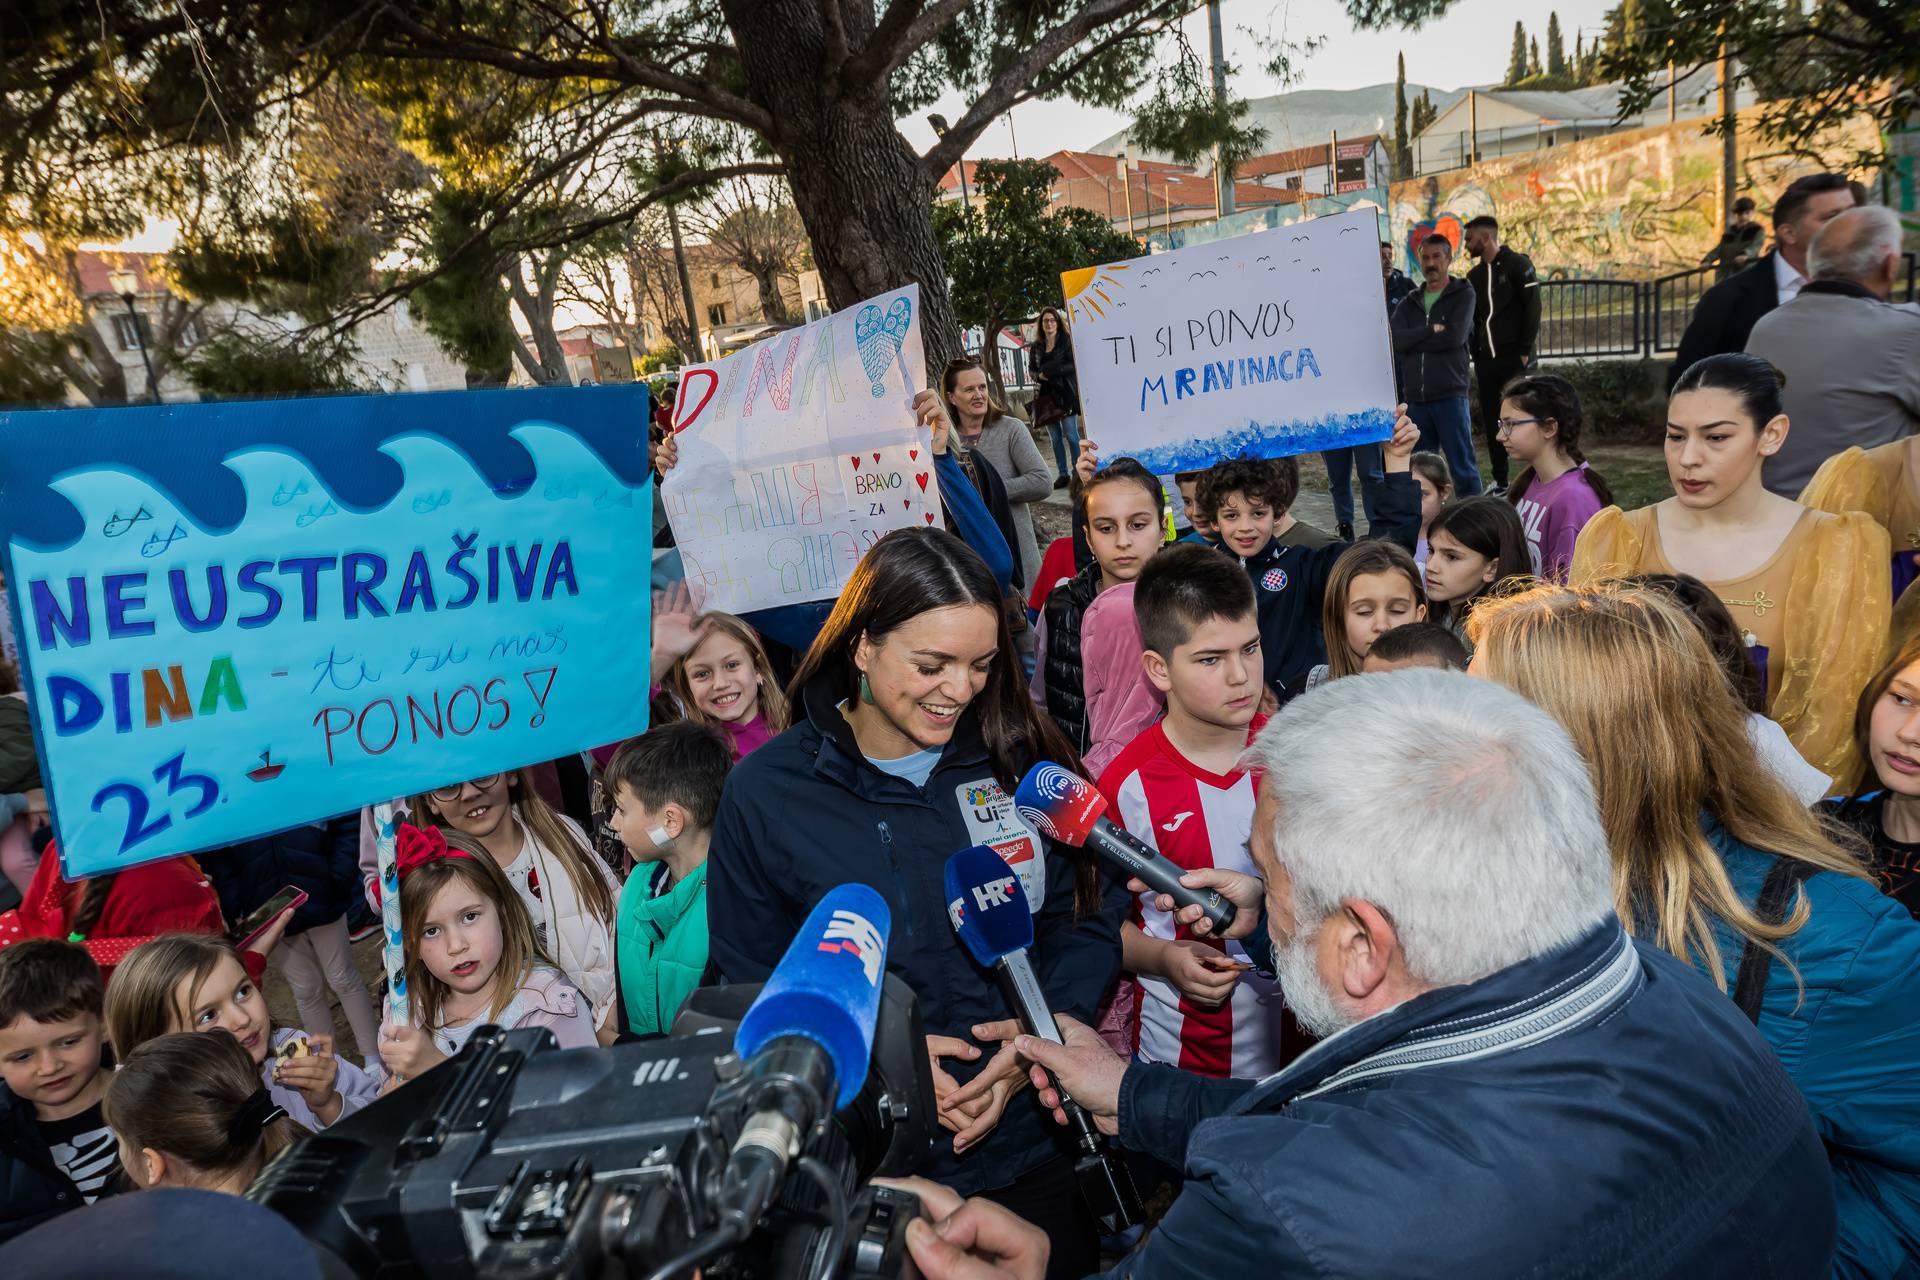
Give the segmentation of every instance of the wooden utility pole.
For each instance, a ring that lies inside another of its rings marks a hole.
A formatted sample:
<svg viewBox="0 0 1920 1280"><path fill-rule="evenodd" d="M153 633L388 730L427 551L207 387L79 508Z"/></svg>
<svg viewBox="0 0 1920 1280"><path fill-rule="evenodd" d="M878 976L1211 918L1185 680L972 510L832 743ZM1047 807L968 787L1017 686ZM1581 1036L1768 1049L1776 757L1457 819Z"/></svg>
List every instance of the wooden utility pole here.
<svg viewBox="0 0 1920 1280"><path fill-rule="evenodd" d="M1468 160L1469 165L1477 165L1479 158L1478 147L1477 102L1477 92L1470 89L1468 94L1469 100L1469 137Z"/></svg>
<svg viewBox="0 0 1920 1280"><path fill-rule="evenodd" d="M1127 155L1122 154L1116 161L1125 194L1125 203L1127 219L1127 231L1130 236L1135 234L1134 214L1131 198L1131 173Z"/></svg>

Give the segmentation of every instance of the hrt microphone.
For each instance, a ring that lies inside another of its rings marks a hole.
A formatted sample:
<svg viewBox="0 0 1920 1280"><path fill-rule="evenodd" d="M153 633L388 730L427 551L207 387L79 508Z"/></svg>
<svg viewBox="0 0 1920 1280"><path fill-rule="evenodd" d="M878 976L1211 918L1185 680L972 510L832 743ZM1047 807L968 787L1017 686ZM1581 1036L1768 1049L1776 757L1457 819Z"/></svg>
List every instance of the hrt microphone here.
<svg viewBox="0 0 1920 1280"><path fill-rule="evenodd" d="M728 1159L719 1200L722 1217L744 1239L781 1189L787 1167L816 1125L853 1100L866 1081L880 1000L891 914L882 896L864 884L844 884L828 892L812 910L735 1033L735 1051L742 1064L738 1078L716 1095L716 1106L746 1117Z"/></svg>
<svg viewBox="0 0 1920 1280"><path fill-rule="evenodd" d="M950 920L966 948L981 965L998 970L1005 979L1020 1022L1029 1033L1056 1044L1063 1042L1027 955L1034 939L1033 923L1019 879L991 847L976 845L953 855L944 867ZM1125 1166L1111 1156L1089 1116L1054 1079L1053 1084L1073 1131L1078 1153L1075 1169L1082 1195L1105 1233L1115 1233L1144 1219L1137 1191Z"/></svg>
<svg viewBox="0 0 1920 1280"><path fill-rule="evenodd" d="M1214 936L1221 936L1236 916L1235 905L1215 891L1190 889L1180 882L1184 870L1104 816L1108 804L1104 796L1084 779L1052 762L1035 763L1018 786L1015 799L1018 816L1044 836L1069 845L1086 847L1121 867L1150 888L1173 899L1177 908L1198 905L1212 925Z"/></svg>

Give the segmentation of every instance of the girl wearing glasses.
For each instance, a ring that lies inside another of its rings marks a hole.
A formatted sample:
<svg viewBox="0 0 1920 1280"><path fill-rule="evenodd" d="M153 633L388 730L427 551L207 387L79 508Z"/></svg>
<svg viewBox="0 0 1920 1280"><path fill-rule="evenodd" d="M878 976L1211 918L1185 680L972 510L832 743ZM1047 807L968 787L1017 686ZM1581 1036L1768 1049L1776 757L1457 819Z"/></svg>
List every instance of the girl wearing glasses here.
<svg viewBox="0 0 1920 1280"><path fill-rule="evenodd" d="M1534 574L1540 578L1565 583L1579 532L1594 515L1614 502L1610 488L1598 472L1591 470L1579 445L1584 416L1577 391L1566 379L1552 375L1526 375L1509 382L1504 389L1496 438L1524 468L1506 495L1521 519Z"/></svg>
<svg viewBox="0 0 1920 1280"><path fill-rule="evenodd" d="M590 1002L594 1026L603 1044L611 1043L617 1029L615 1017L614 910L618 887L609 869L592 851L584 834L570 819L554 811L538 794L526 769L479 778L414 797L409 806L414 822L427 822L464 835L486 850L529 911L540 947Z"/></svg>
<svg viewBox="0 0 1920 1280"><path fill-rule="evenodd" d="M1665 451L1674 497L1628 514L1613 506L1592 517L1579 537L1570 578L1575 584L1645 573L1685 573L1701 580L1727 606L1759 670L1768 716L1779 723L1802 758L1843 786L1850 786L1861 768L1851 732L1854 709L1862 690L1886 657L1890 613L1888 533L1865 513L1828 514L1771 493L1762 485L1762 466L1784 443L1791 425L1782 407L1780 375L1767 361L1742 352L1697 360L1677 380L1668 406Z"/></svg>

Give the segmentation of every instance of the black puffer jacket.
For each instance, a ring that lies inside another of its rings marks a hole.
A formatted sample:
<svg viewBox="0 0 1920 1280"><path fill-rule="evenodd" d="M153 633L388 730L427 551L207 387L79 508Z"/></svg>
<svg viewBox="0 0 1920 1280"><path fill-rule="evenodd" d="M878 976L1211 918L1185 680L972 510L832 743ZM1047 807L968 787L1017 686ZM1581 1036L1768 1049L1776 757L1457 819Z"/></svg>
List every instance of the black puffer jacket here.
<svg viewBox="0 0 1920 1280"><path fill-rule="evenodd" d="M78 1187L59 1169L35 1121L33 1106L0 1084L0 1244L61 1213L84 1206L85 1201Z"/></svg>
<svg viewBox="0 0 1920 1280"><path fill-rule="evenodd" d="M346 913L360 892L358 814L303 826L197 855L198 861L214 885L227 920L231 926L268 901L279 890L290 885L309 893L309 899L296 911L287 933L294 934L338 919Z"/></svg>
<svg viewBox="0 0 1920 1280"><path fill-rule="evenodd" d="M1081 626L1084 614L1099 592L1102 570L1096 561L1055 587L1045 602L1045 667L1043 679L1048 711L1073 743L1077 752L1086 751L1088 726L1081 654Z"/></svg>

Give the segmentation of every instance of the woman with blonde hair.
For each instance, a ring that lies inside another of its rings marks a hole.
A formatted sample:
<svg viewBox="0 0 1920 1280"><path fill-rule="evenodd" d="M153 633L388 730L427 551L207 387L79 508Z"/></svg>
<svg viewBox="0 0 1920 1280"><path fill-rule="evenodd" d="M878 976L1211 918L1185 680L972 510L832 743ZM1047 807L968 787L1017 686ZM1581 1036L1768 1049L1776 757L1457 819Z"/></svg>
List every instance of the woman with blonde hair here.
<svg viewBox="0 0 1920 1280"><path fill-rule="evenodd" d="M696 643L668 669L663 682L678 704L684 717L722 733L736 762L786 729L790 721L787 701L757 632L743 620L731 614L711 612L699 618Z"/></svg>
<svg viewBox="0 0 1920 1280"><path fill-rule="evenodd" d="M1616 908L1629 929L1688 962L1732 995L1780 1057L1803 1094L1832 1159L1839 1220L1837 1275L1891 1276L1920 1253L1920 1017L1920 924L1875 888L1862 863L1758 760L1735 692L1693 619L1663 591L1633 586L1568 587L1545 585L1482 605L1472 616L1473 672L1511 686L1562 722L1588 763L1613 855Z"/></svg>

